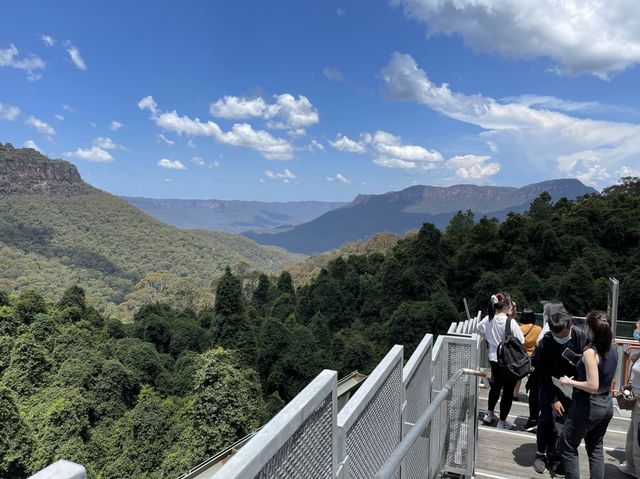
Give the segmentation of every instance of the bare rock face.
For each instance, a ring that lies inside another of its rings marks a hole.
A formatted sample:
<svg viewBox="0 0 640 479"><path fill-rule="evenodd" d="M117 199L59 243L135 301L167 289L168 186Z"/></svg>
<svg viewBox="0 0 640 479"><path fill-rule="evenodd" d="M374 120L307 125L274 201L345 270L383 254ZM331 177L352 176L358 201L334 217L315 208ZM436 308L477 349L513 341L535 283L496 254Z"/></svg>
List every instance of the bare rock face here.
<svg viewBox="0 0 640 479"><path fill-rule="evenodd" d="M0 197L12 195L33 195L50 197L55 196L74 196L86 194L96 190L82 180L75 166L63 160L53 160L30 148L15 149L10 143L4 144L0 143Z"/></svg>

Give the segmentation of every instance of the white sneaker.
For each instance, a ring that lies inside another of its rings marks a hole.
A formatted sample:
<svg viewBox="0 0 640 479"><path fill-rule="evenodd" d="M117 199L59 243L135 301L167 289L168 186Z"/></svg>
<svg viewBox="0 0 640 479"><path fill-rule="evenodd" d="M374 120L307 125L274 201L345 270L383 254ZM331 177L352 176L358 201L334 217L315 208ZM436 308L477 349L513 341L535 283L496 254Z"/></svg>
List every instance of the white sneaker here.
<svg viewBox="0 0 640 479"><path fill-rule="evenodd" d="M493 423L497 418L497 417L494 412L490 411L491 412L488 412L484 415L483 420L484 423L489 425Z"/></svg>
<svg viewBox="0 0 640 479"><path fill-rule="evenodd" d="M496 426L496 429L499 429L508 430L512 429L512 424L506 421L500 420L499 420Z"/></svg>
<svg viewBox="0 0 640 479"><path fill-rule="evenodd" d="M636 472L635 468L631 467L628 463L624 462L620 464L616 464L616 467L622 472L626 474L635 478L636 477Z"/></svg>

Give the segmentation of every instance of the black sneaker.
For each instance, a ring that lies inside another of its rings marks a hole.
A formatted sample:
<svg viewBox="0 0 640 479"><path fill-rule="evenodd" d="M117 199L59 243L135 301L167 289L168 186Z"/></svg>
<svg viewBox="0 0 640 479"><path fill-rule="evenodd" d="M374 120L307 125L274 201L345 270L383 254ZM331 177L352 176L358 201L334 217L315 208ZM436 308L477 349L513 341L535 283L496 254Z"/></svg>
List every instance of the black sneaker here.
<svg viewBox="0 0 640 479"><path fill-rule="evenodd" d="M536 428L537 430L538 421L529 419L524 426L524 430L530 432L535 432Z"/></svg>
<svg viewBox="0 0 640 479"><path fill-rule="evenodd" d="M533 463L533 469L538 473L544 473L546 466L547 459L545 454L536 453L536 457Z"/></svg>

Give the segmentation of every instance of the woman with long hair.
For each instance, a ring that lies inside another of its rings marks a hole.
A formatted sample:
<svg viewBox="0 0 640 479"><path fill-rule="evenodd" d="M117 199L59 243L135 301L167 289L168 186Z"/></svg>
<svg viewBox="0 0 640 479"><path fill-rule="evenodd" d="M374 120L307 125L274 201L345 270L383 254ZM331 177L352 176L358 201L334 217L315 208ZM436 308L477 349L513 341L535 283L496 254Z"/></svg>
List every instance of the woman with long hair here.
<svg viewBox="0 0 640 479"><path fill-rule="evenodd" d="M488 402L488 413L484 416L483 421L488 424L493 423L496 418L494 410L501 393L502 397L500 401L500 416L496 428L501 429L511 429L512 425L506 420L511 408L513 399L513 393L516 381L501 374L498 364L497 351L499 345L505 338L506 321L510 321L511 333L524 344L524 337L517 322L511 318L512 310L512 301L510 296L504 293L497 293L491 296L488 306L488 314L478 325L477 329L487 342L489 347L489 359L491 367L491 384Z"/></svg>
<svg viewBox="0 0 640 479"><path fill-rule="evenodd" d="M590 479L604 479L603 438L613 414L613 406L610 392L611 384L615 374L618 360L617 350L612 347L613 336L610 317L603 311L590 311L586 317L587 334L591 342L584 351L582 358L576 365L577 374L575 379L564 376L560 379L561 384L570 386L574 388L573 400L560 436L560 448L566 479L579 479L578 448L583 438L589 459Z"/></svg>

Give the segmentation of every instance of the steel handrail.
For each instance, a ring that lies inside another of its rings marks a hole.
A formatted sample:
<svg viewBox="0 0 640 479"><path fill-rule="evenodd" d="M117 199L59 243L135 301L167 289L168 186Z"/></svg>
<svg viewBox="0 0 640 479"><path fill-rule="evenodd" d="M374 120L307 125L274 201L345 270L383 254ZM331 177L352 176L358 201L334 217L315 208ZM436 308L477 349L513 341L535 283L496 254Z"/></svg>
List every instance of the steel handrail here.
<svg viewBox="0 0 640 479"><path fill-rule="evenodd" d="M376 474L373 479L388 479L392 478L415 443L422 435L431 422L435 414L444 401L450 398L451 392L456 382L464 375L472 375L484 377L487 374L483 371L466 368L462 368L457 370L438 393L434 399L417 420L415 424L402 440L398 446Z"/></svg>

